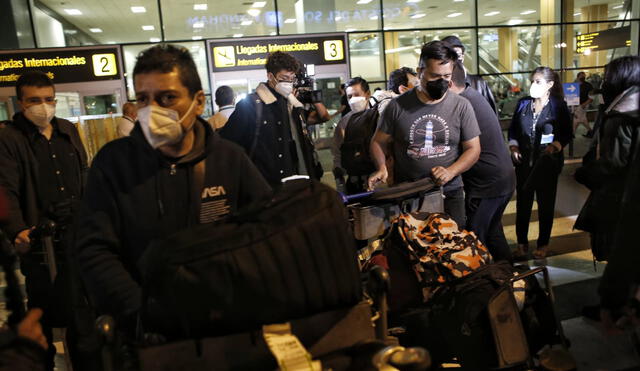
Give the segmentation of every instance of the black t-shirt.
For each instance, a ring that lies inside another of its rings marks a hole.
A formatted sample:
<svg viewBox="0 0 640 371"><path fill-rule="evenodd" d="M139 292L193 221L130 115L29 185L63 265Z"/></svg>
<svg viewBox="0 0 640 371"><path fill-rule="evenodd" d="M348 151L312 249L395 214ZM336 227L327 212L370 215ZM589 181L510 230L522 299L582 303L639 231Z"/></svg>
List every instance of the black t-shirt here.
<svg viewBox="0 0 640 371"><path fill-rule="evenodd" d="M585 102L589 99L589 93L593 90L593 86L589 83L585 81L580 83L580 104L582 104Z"/></svg>
<svg viewBox="0 0 640 371"><path fill-rule="evenodd" d="M474 89L468 87L461 95L471 103L481 132L480 138L481 152L479 159L473 167L463 174L464 189L468 197L486 198L504 196L512 193L515 187L515 174L501 130L500 124L493 110L484 97Z"/></svg>

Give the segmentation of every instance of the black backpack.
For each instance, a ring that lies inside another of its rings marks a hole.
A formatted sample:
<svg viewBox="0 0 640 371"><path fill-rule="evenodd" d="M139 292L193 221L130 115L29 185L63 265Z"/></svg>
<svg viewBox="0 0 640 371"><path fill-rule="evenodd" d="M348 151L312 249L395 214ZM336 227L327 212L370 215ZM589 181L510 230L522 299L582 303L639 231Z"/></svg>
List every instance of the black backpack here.
<svg viewBox="0 0 640 371"><path fill-rule="evenodd" d="M223 335L257 329L264 324L279 323L325 311L350 307L361 301L362 293L356 250L345 208L334 189L315 181L300 180L287 182L269 199L255 204L226 221L194 226L153 244L146 250L139 264L143 275L143 294L146 299L142 321L146 331L160 333L174 338Z"/></svg>
<svg viewBox="0 0 640 371"><path fill-rule="evenodd" d="M340 147L342 167L346 170L347 174L354 176L360 176L372 174L376 169L370 155L369 146L376 129L379 117L378 102L371 108L351 114L345 129L344 140L342 146Z"/></svg>

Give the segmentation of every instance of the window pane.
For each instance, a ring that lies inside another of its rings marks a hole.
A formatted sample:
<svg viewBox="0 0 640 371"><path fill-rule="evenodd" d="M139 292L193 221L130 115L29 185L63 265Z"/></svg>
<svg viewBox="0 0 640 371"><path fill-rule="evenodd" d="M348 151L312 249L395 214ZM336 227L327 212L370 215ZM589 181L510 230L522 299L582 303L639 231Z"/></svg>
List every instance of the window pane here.
<svg viewBox="0 0 640 371"><path fill-rule="evenodd" d="M159 42L161 36L157 2L152 0L143 0L132 3L125 1L100 2L96 1L73 3L49 0L41 0L38 10L34 14L39 47L48 46L62 46L141 42Z"/></svg>
<svg viewBox="0 0 640 371"><path fill-rule="evenodd" d="M349 32L361 30L380 29L380 12L378 0L350 0L346 1L334 0L280 0L278 4L278 10L281 14L280 23L280 34L314 33L344 31Z"/></svg>
<svg viewBox="0 0 640 371"><path fill-rule="evenodd" d="M547 66L555 69L559 67L560 61L560 49L556 46L560 41L560 26L534 26L530 27L496 28L479 29L479 40L480 74L492 74L506 72L530 71L539 66Z"/></svg>
<svg viewBox="0 0 640 371"><path fill-rule="evenodd" d="M206 58L206 47L204 42L187 42L185 43L173 44L187 48L188 48L195 62L198 72L205 94L210 94L209 80L208 78ZM133 82L133 70L135 66L137 56L140 52L154 45L149 44L142 45L131 45L123 46L125 70L127 72L126 76L127 86L127 93L129 100L135 100L135 94Z"/></svg>
<svg viewBox="0 0 640 371"><path fill-rule="evenodd" d="M487 82L493 93L497 103L500 119L506 119L512 117L519 99L528 95L529 88L530 84L529 79L529 73L524 74L505 74L486 76L483 77Z"/></svg>
<svg viewBox="0 0 640 371"><path fill-rule="evenodd" d="M610 62L611 60L622 56L631 55L633 45L638 42L632 36L632 24L638 28L639 22L627 22L569 25L565 25L565 34L568 35L568 41L563 49L565 67L573 68L582 67L596 67L603 66ZM600 34L594 37L587 34L597 32ZM595 49L590 49L593 47L598 47Z"/></svg>
<svg viewBox="0 0 640 371"><path fill-rule="evenodd" d="M9 1L2 3L3 11L3 22L5 22L2 28L3 32L0 38L0 49L34 48L35 46L30 22L28 2L20 1Z"/></svg>
<svg viewBox="0 0 640 371"><path fill-rule="evenodd" d="M474 0L448 0L444 1L440 0L383 0L384 24L385 29L400 29L423 28L448 27L466 26L473 25L475 17L473 9L475 5Z"/></svg>
<svg viewBox="0 0 640 371"><path fill-rule="evenodd" d="M474 58L475 55L473 47L472 38L473 31L469 30L445 30L390 32L385 32L385 43L386 49L385 54L388 73L403 66L410 67L414 69L417 67L422 45L427 42L434 40L438 40L450 35L457 36L465 46L465 58L464 63L467 70L471 73L476 73L476 64Z"/></svg>
<svg viewBox="0 0 640 371"><path fill-rule="evenodd" d="M357 33L349 35L351 77L360 76L368 80L386 80L384 71L381 35L380 33Z"/></svg>
<svg viewBox="0 0 640 371"><path fill-rule="evenodd" d="M560 22L560 6L561 0L478 0L478 21L479 25L514 25L525 24L548 23L555 23Z"/></svg>
<svg viewBox="0 0 640 371"><path fill-rule="evenodd" d="M595 0L590 1L586 0L575 0L572 14L565 15L566 21L572 21L568 17L572 17L574 22L587 22L611 20L622 20L631 18L631 5L636 1L610 0Z"/></svg>
<svg viewBox="0 0 640 371"><path fill-rule="evenodd" d="M192 39L237 37L276 34L276 20L274 0L258 1L216 0L196 0L192 2L182 2L171 0L161 0L163 18L165 29L165 39L170 40L177 40Z"/></svg>

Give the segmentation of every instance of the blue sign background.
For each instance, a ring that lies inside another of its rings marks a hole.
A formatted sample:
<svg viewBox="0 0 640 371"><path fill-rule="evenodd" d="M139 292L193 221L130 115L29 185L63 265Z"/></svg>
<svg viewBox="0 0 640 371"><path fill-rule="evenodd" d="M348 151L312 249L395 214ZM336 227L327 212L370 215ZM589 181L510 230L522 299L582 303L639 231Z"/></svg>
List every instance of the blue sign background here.
<svg viewBox="0 0 640 371"><path fill-rule="evenodd" d="M580 104L580 83L564 83L563 88L566 102L568 106L576 106Z"/></svg>

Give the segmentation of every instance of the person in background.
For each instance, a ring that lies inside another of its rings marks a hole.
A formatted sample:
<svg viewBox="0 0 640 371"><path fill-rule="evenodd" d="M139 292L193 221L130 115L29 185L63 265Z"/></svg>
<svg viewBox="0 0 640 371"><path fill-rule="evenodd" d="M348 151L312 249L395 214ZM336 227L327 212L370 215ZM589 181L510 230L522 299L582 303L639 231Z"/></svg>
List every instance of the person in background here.
<svg viewBox="0 0 640 371"><path fill-rule="evenodd" d="M231 87L224 85L217 88L215 92L215 100L216 104L219 108L218 112L209 118L208 122L214 130L219 130L225 125L235 109L236 94Z"/></svg>
<svg viewBox="0 0 640 371"><path fill-rule="evenodd" d="M488 102L497 115L497 106L492 92L485 80L480 76L467 73L465 68L466 79L466 83L479 92ZM441 40L456 51L458 58L464 65L465 53L465 47L457 36L453 35L449 35Z"/></svg>
<svg viewBox="0 0 640 371"><path fill-rule="evenodd" d="M131 102L128 102L123 105L122 110L123 111L122 116L117 119L117 126L116 130L119 137L128 136L133 129L137 118L137 109L135 104Z"/></svg>
<svg viewBox="0 0 640 371"><path fill-rule="evenodd" d="M53 370L56 350L53 344L53 327L69 327L67 337L73 361L75 353L75 328L71 319L74 313L71 300L74 283L69 262L72 258L68 251L72 235L71 228L77 209L77 204L83 194L87 165L87 156L75 124L55 116L56 110L55 85L45 73L38 71L29 71L21 75L16 84L16 93L20 110L5 129L0 130L0 186L5 189L9 207L8 219L0 224L4 232L13 243L20 257L20 269L26 280L25 284L29 308L42 308L45 313L41 323L49 345L47 361L47 368ZM31 232L44 220L51 220L57 225L53 241L57 275L52 283L50 267L45 259L44 245L40 239L33 239Z"/></svg>
<svg viewBox="0 0 640 371"><path fill-rule="evenodd" d="M471 103L481 132L480 139L481 152L478 161L467 171L462 174L465 193L465 201L467 221L466 229L475 232L482 243L486 245L495 261L505 260L511 262L513 258L504 233L502 223L502 217L505 209L515 189L515 172L510 162L509 153L505 145L500 124L497 117L486 100L480 93L466 85L464 69L460 61L456 61L452 76L452 91L467 99Z"/></svg>
<svg viewBox="0 0 640 371"><path fill-rule="evenodd" d="M480 154L480 133L473 109L469 101L455 94L448 92L454 63L458 58L457 53L446 44L440 41L433 41L423 45L419 61L418 74L420 83L417 87L394 99L389 103L380 118L377 129L371 142L370 151L377 169L369 178L368 185L370 189L374 189L378 183L386 182L389 174L386 162L388 156L392 156L394 161L394 179L396 183L412 181L431 176L437 184L443 186L445 211L461 226L466 225L463 185L460 175L474 165ZM393 148L392 153L387 153L389 146Z"/></svg>
<svg viewBox="0 0 640 371"><path fill-rule="evenodd" d="M415 71L408 67L402 67L391 72L389 76L388 86L388 90L379 90L373 93L373 97L378 104L378 109L381 115L390 100L410 90L419 85L419 80Z"/></svg>
<svg viewBox="0 0 640 371"><path fill-rule="evenodd" d="M535 195L538 206L539 232L537 243L537 249L533 254L535 258L543 259L546 255L554 219L554 212L558 178L564 163L563 149L572 138L571 116L564 100L563 90L558 74L548 67L537 67L531 75L530 96L521 99L517 104L508 133L509 145L512 161L515 167L517 180L516 223L516 230L518 246L517 258L521 259L528 256L528 234L532 208Z"/></svg>
<svg viewBox="0 0 640 371"><path fill-rule="evenodd" d="M575 82L580 84L580 96L579 105L574 108L573 117L574 122L573 129L575 134L578 127L582 124L587 129L587 133L582 135L589 138L593 137L593 132L588 120L586 111L588 106L593 102L593 99L589 97L590 92L594 90L593 86L588 82L586 80L586 72L578 72Z"/></svg>

